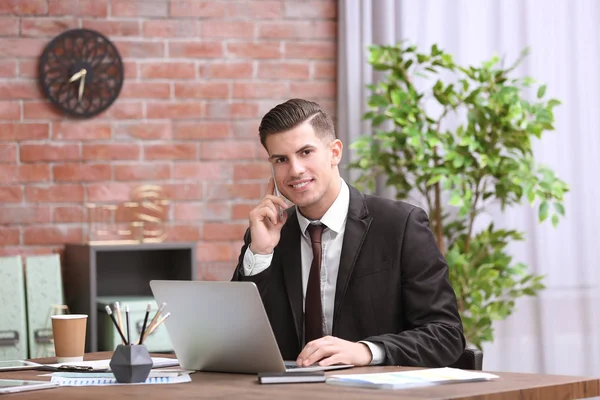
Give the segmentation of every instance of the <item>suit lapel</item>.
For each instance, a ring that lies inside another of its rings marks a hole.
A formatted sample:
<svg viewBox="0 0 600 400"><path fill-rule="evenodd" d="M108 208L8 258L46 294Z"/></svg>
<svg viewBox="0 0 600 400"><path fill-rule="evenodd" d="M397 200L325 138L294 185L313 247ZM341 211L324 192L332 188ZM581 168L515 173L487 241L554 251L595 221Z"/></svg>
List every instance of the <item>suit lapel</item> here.
<svg viewBox="0 0 600 400"><path fill-rule="evenodd" d="M296 330L299 346L301 349L302 343L303 303L302 288L302 273L301 260L300 237L300 229L296 212L295 211L290 213L288 220L282 229L280 239L282 259L286 260L282 266L285 284L288 297Z"/></svg>
<svg viewBox="0 0 600 400"><path fill-rule="evenodd" d="M349 185L350 193L350 200L341 254L339 269L336 286L334 305L334 314L333 329L335 333L336 323L347 289L350 279L363 243L372 220L368 212L363 195L357 190Z"/></svg>

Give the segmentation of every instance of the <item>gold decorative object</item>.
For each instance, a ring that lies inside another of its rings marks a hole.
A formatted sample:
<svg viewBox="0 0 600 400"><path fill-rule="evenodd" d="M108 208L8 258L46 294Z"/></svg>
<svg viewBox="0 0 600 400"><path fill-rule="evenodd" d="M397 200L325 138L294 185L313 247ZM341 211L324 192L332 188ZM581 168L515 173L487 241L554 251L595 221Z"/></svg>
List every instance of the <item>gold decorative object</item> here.
<svg viewBox="0 0 600 400"><path fill-rule="evenodd" d="M168 215L170 201L166 199L165 193L162 187L155 185L142 185L132 190L129 201L117 204L106 204L90 203L86 204L88 215L88 244L116 244L155 243L164 241L167 236L165 225Z"/></svg>

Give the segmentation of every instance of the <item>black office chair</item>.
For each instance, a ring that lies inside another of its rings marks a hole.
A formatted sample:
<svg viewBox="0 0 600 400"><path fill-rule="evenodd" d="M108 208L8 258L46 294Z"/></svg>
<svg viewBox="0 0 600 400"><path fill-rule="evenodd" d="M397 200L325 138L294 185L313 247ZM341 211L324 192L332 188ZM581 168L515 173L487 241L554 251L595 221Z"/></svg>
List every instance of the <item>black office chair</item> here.
<svg viewBox="0 0 600 400"><path fill-rule="evenodd" d="M471 370L482 370L483 362L483 353L481 350L474 348L467 348L455 363L449 367L455 368Z"/></svg>

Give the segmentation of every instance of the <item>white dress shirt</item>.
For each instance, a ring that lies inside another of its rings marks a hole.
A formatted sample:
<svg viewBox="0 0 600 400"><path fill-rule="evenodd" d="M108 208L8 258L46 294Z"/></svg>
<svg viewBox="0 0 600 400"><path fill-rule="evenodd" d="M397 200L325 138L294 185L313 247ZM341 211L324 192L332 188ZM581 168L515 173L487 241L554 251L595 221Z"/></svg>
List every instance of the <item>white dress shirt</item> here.
<svg viewBox="0 0 600 400"><path fill-rule="evenodd" d="M328 335L332 334L335 292L344 235L349 204L349 188L343 179L341 189L335 201L319 221L310 221L300 213L297 207L296 211L301 231L301 255L302 275L303 305L305 299L307 286L313 255L310 237L307 231L308 224L321 222L326 227L323 231L322 238L322 256L320 281L321 285L321 295L323 311L323 331ZM274 254L262 255L253 253L248 246L245 253L243 263L245 276L250 276L258 274L270 266ZM383 346L365 341L360 341L368 346L372 354L371 365L381 364L386 356Z"/></svg>

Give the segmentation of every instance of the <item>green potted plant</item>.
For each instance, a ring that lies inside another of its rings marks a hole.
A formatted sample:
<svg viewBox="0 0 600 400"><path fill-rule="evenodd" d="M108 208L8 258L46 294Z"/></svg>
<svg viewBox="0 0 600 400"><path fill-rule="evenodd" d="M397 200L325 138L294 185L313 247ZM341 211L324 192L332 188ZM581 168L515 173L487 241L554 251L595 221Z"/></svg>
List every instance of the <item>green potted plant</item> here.
<svg viewBox="0 0 600 400"><path fill-rule="evenodd" d="M539 222L550 219L555 226L564 212L563 200L568 187L552 170L536 163L532 151L532 141L541 138L543 133L554 128L553 108L561 103L555 99L544 100L546 85L537 86L532 79L509 76L527 52L523 52L514 64L505 68L496 56L479 66L462 66L455 63L451 55L433 45L429 53L420 53L415 46L403 42L394 46L371 46L369 62L375 70L383 71L383 77L376 85L370 85L369 110L364 116L372 124L372 132L362 136L352 144L356 160L348 168L358 170L357 186L374 190L375 178L383 175L387 186L393 188L397 198L407 200L415 195L429 214L433 232L439 247L449 264L450 278L455 291L468 342L481 349L482 343L493 340L493 321L505 319L514 311L516 298L535 295L544 288L543 277L528 273L528 266L512 259L507 250L509 242L524 240L524 233L511 229L501 229L491 223L483 229L475 229L475 221L488 207L499 205L502 210L526 200L537 207Z"/></svg>

